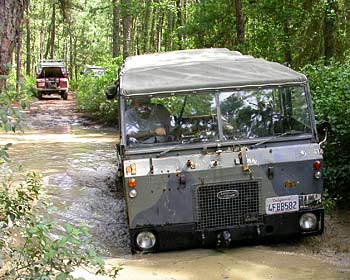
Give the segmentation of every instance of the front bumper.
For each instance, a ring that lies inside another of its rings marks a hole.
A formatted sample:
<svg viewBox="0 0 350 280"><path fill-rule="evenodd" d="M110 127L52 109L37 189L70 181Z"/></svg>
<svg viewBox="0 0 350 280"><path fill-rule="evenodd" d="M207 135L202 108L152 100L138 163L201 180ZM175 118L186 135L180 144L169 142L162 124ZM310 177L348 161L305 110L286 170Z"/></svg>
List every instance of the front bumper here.
<svg viewBox="0 0 350 280"><path fill-rule="evenodd" d="M135 229L130 229L131 245L134 252L139 250L135 242L137 234L142 231L151 231L156 235L157 241L155 248L151 251L164 251L176 249L194 248L201 247L214 247L223 244L222 233L225 231L230 233L230 244L234 244L235 241L250 240L258 240L270 238L294 236L315 235L322 234L324 229L324 209L318 209L309 211L305 210L297 212L275 215L265 215L262 222L252 225L234 226L234 227L210 230L197 231L195 223L187 224L182 224L158 226L152 226L142 227ZM303 213L314 213L317 218L317 227L312 231L301 231L299 224L299 219Z"/></svg>

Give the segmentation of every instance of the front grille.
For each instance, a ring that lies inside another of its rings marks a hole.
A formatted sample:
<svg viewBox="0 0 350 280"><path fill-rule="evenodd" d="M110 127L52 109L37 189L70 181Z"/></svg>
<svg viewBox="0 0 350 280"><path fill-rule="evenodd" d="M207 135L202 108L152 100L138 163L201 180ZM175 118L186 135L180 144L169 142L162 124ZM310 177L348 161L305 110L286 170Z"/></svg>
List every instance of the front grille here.
<svg viewBox="0 0 350 280"><path fill-rule="evenodd" d="M194 186L194 194L195 218L197 230L226 228L236 226L254 224L261 222L263 216L259 214L259 202L261 183L259 180L248 180L246 181L242 181L224 182L201 185Z"/></svg>

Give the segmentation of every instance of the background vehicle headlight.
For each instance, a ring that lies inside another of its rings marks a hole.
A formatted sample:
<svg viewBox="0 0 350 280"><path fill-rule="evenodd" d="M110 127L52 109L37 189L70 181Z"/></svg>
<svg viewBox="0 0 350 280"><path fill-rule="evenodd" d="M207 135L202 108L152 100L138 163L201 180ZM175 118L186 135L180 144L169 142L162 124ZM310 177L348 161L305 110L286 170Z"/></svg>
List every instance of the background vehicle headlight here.
<svg viewBox="0 0 350 280"><path fill-rule="evenodd" d="M147 250L151 249L155 246L156 242L156 238L154 234L153 233L148 231L138 233L136 238L136 242L138 247L143 250Z"/></svg>
<svg viewBox="0 0 350 280"><path fill-rule="evenodd" d="M307 231L313 230L316 228L317 224L317 218L315 214L311 213L304 213L306 214L302 214L300 218L299 223L301 229Z"/></svg>

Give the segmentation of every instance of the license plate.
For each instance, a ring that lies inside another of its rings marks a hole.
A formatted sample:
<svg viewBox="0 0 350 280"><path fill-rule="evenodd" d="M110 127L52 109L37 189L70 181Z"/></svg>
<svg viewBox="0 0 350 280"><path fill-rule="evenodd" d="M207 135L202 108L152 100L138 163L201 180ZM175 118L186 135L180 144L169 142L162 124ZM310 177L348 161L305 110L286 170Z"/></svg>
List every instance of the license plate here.
<svg viewBox="0 0 350 280"><path fill-rule="evenodd" d="M283 213L294 212L299 210L299 196L297 195L289 195L291 196L287 196L268 198L266 200L266 214L276 214Z"/></svg>

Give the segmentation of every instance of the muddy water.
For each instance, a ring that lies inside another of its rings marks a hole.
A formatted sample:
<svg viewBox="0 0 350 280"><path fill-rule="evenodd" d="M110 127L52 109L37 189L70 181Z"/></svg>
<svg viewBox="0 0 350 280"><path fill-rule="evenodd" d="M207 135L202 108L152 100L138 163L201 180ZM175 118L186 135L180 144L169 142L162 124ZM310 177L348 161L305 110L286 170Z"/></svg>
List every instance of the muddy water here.
<svg viewBox="0 0 350 280"><path fill-rule="evenodd" d="M114 150L117 134L99 129L90 130L75 126L68 125L60 127L47 128L36 131L28 131L22 135L0 134L0 143L13 142L10 154L13 162L19 162L28 170L36 170L43 174L44 184L59 211L53 217L59 226L67 222L77 225L83 222L91 226L92 241L109 263L122 264L124 268L120 273L119 279L177 279L285 279L350 279L350 212L344 212L328 218L326 232L324 236L301 241L286 242L277 244L238 246L228 249L201 249L144 255L130 255L127 231L125 223L124 204L120 194L115 189L115 169ZM79 269L75 274L89 279L106 279L94 276L86 271Z"/></svg>
<svg viewBox="0 0 350 280"><path fill-rule="evenodd" d="M116 132L95 131L64 126L37 131L28 131L23 134L0 134L0 144L11 142L12 146L9 153L11 159L14 163L23 165L24 169L36 171L42 174L45 188L50 196L54 205L58 210L52 215L58 226L69 223L77 226L82 223L91 226L91 230L93 242L103 255L110 256L121 255L129 253L127 230L125 225L124 202L115 190L115 154Z"/></svg>

